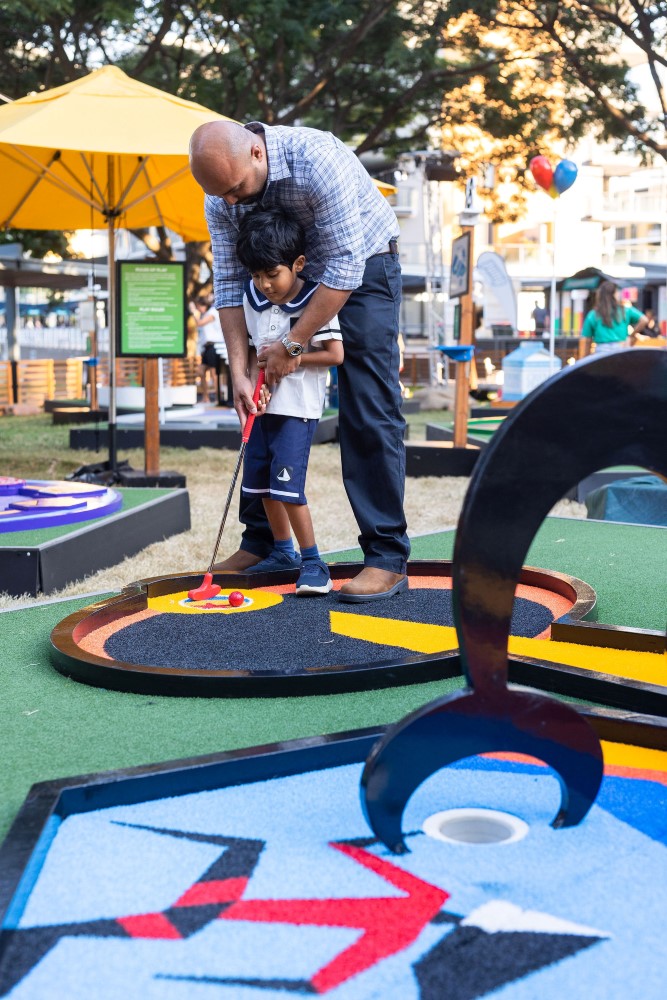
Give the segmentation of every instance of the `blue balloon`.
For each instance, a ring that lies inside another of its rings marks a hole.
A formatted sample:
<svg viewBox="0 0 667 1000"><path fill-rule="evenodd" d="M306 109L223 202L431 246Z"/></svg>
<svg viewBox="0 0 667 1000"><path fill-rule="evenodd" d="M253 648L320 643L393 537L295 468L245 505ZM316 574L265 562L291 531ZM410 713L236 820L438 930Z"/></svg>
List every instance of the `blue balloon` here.
<svg viewBox="0 0 667 1000"><path fill-rule="evenodd" d="M561 160L556 167L553 174L553 184L559 194L561 194L570 188L576 179L578 171L576 164L572 161L568 160Z"/></svg>

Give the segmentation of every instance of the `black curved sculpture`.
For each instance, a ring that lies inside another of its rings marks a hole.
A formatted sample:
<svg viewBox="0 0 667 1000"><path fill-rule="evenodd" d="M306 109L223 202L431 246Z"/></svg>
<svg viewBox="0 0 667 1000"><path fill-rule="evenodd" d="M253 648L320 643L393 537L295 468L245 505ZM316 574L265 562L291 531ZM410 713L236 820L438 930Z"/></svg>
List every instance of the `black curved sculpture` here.
<svg viewBox="0 0 667 1000"><path fill-rule="evenodd" d="M610 355L590 358L560 372L532 392L503 423L475 466L457 528L453 565L454 617L468 688L423 706L393 727L371 750L361 780L362 807L373 831L395 854L407 851L402 834L402 813L414 789L443 766L477 753L505 751L525 753L544 761L555 771L561 785L561 804L552 826L573 826L583 819L595 799L602 779L602 753L597 735L574 708L528 690L507 688L510 623L516 584L532 540L550 509L574 484L601 468L622 464L640 465L667 478L667 352L659 349L631 349Z"/></svg>

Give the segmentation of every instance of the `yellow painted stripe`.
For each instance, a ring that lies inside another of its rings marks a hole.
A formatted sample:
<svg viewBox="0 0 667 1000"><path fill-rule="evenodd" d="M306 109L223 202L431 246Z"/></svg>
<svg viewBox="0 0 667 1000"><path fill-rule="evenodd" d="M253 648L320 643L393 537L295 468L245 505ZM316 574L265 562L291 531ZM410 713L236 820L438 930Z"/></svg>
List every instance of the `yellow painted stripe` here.
<svg viewBox="0 0 667 1000"><path fill-rule="evenodd" d="M656 684L664 684L667 680L667 665L664 654L638 653L541 640L511 637L509 645L510 651L515 654L617 675ZM455 650L457 646L456 630L452 627L420 624L406 621L332 611L330 615L332 633L381 644L400 647L412 652L428 654ZM634 746L602 741L605 766L611 774L616 769L631 769L645 773L647 780L655 780L658 774L667 775L667 752Z"/></svg>
<svg viewBox="0 0 667 1000"><path fill-rule="evenodd" d="M511 637L509 643L510 653L598 672L660 686L667 685L667 655L663 653L636 652L558 642L542 639ZM384 645L400 647L412 652L428 654L454 650L459 646L455 629L450 627L332 611L330 615L332 633Z"/></svg>
<svg viewBox="0 0 667 1000"><path fill-rule="evenodd" d="M606 768L625 767L646 771L655 771L667 773L667 752L639 747L632 745L613 743L602 741L603 755Z"/></svg>
<svg viewBox="0 0 667 1000"><path fill-rule="evenodd" d="M667 685L667 655L663 653L655 653L620 650L535 639L510 637L509 648L511 654L528 656L570 666L660 686Z"/></svg>
<svg viewBox="0 0 667 1000"><path fill-rule="evenodd" d="M408 621L380 618L372 616L332 611L330 615L330 626L333 633L382 645L397 646L412 652L431 653L454 650L459 646L455 629L451 627L417 623Z"/></svg>

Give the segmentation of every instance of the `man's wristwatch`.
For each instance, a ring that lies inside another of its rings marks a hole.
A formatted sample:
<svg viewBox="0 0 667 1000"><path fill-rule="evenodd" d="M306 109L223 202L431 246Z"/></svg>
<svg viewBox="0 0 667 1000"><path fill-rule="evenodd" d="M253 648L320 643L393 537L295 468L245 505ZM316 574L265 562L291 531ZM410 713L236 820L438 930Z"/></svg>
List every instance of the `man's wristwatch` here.
<svg viewBox="0 0 667 1000"><path fill-rule="evenodd" d="M281 343L285 348L288 354L292 357L299 357L303 352L303 345L295 341L291 341L286 335L281 338Z"/></svg>

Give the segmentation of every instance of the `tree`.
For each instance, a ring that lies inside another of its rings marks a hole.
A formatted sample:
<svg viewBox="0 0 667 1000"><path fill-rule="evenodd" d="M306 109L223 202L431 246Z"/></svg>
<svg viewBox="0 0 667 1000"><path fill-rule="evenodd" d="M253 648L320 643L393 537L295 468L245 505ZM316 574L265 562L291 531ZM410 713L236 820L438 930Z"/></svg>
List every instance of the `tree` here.
<svg viewBox="0 0 667 1000"><path fill-rule="evenodd" d="M623 148L635 150L644 157L659 156L667 160L667 101L664 82L667 65L667 4L662 0L571 0L478 0L472 13L469 5L455 0L451 9L458 11L468 31L467 44L472 44L474 37L493 35L504 47L523 51L524 57L522 72L526 83L537 90L548 87L552 98L562 109L561 133L575 140L591 131ZM645 69L646 85L640 90L632 71L642 64ZM648 111L645 97L652 88L654 110ZM487 122L482 109L482 125Z"/></svg>
<svg viewBox="0 0 667 1000"><path fill-rule="evenodd" d="M506 83L498 68L516 63L516 53L473 45L443 48L443 40L453 21L452 4L443 0L313 0L302 6L283 0L209 0L181 3L170 0L98 0L0 0L0 42L8 56L0 68L0 90L14 99L32 89L44 89L67 82L105 62L115 62L133 77L241 120L256 118L271 124L301 124L330 129L361 152L383 148L393 152L423 146L442 116L443 94L480 75L492 77L500 94Z"/></svg>
<svg viewBox="0 0 667 1000"><path fill-rule="evenodd" d="M76 257L69 249L69 239L72 233L31 230L8 229L0 232L0 246L10 243L21 243L24 252L29 252L34 258L43 258L49 251L59 255L62 259Z"/></svg>
<svg viewBox="0 0 667 1000"><path fill-rule="evenodd" d="M515 219L522 213L526 189L526 167L531 157L539 152L557 157L572 148L585 134L593 134L622 148L634 150L644 159L665 155L665 96L661 78L666 62L667 6L664 1L632 0L546 0L479 0L475 5L453 0L449 13L458 15L453 37L466 48L491 46L498 55L498 75L505 78L502 88L492 74L481 76L446 94L443 141L460 151L464 168L482 173L482 166L494 164L501 179L520 183L480 192L486 196L488 212L495 221ZM642 62L654 87L657 113L649 113L631 70ZM520 56L513 68L500 50ZM511 101L506 97L511 86Z"/></svg>
<svg viewBox="0 0 667 1000"><path fill-rule="evenodd" d="M389 154L430 145L441 126L456 145L486 147L469 153L470 170L482 157L521 177L530 156L546 144L574 141L590 129L655 152L664 140L664 96L661 91L663 136L644 110L628 77L628 65L617 55L622 37L647 55L655 82L664 63L665 0L547 0L478 0L474 5L460 0L312 0L299 6L288 0L97 0L0 0L0 42L6 55L0 70L0 91L14 98L31 89L52 87L84 74L104 62L115 62L133 77L241 120L258 119L271 124L303 124L332 130L360 153L382 149Z"/></svg>

